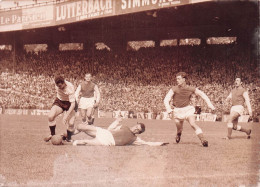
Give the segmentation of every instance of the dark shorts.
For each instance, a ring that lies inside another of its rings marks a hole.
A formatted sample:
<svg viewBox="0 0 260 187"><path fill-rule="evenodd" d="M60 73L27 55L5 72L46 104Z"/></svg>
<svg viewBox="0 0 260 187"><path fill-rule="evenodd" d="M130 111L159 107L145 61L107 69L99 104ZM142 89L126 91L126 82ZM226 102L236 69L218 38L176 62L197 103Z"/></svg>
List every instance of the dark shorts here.
<svg viewBox="0 0 260 187"><path fill-rule="evenodd" d="M68 111L71 105L71 102L67 101L63 101L57 98L56 98L53 104L53 105L60 106L58 107L62 108L63 111ZM74 109L77 113L78 106L77 102L75 102L75 107Z"/></svg>

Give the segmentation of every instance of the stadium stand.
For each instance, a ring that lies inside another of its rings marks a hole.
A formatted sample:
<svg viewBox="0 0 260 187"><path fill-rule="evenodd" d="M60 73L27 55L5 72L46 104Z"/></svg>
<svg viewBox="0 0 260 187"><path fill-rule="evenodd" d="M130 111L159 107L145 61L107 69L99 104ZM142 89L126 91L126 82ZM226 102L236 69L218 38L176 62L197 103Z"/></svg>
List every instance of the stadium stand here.
<svg viewBox="0 0 260 187"><path fill-rule="evenodd" d="M249 92L255 119L260 113L260 95L258 74L259 70L256 60L250 58L246 49L242 49L236 45L213 45L208 47L194 46L148 48L137 51L126 51L122 53L118 53L105 51L98 51L90 54L85 51L53 51L41 52L37 54L31 53L24 53L17 56L15 67L12 67L12 56L11 52L5 51L0 51L1 61L1 75L0 84L1 86L0 105L5 108L49 109L53 99L55 97L53 77L56 73L62 74L76 86L83 77L85 72L91 72L94 76L101 90L102 98L100 109L104 111L127 110L131 110L135 112L149 112L158 113L165 110L163 103L163 99L167 91L171 85L175 84L175 72L184 71L190 75L189 82L190 84L198 87L207 94L217 108L217 115L219 117L228 112L229 106L224 101L231 89L233 81L236 76L241 76ZM200 105L203 112L207 112L207 107L203 101L194 97L192 101L194 105Z"/></svg>

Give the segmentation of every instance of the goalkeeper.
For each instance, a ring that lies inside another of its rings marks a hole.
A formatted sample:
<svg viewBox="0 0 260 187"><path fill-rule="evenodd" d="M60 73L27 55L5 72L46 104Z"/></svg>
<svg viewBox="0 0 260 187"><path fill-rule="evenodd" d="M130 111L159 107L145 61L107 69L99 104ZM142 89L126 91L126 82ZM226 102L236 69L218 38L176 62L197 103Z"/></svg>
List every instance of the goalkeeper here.
<svg viewBox="0 0 260 187"><path fill-rule="evenodd" d="M118 118L107 128L109 129L104 129L99 127L82 124L78 125L78 131L80 132L84 132L93 138L94 139L76 140L73 143L74 146L81 145L93 145L114 146L135 145L145 145L156 146L160 146L168 144L169 143L159 142L147 142L136 136L138 134L142 134L145 130L145 125L142 123L138 123L134 126L130 128L125 125L121 125L122 118Z"/></svg>

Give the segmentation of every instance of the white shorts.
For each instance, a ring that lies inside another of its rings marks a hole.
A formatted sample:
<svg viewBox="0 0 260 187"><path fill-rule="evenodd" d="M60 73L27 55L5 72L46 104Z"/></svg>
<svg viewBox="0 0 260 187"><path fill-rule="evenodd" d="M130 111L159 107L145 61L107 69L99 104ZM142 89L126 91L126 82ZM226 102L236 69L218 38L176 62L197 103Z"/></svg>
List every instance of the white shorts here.
<svg viewBox="0 0 260 187"><path fill-rule="evenodd" d="M186 119L190 116L195 116L195 107L190 105L182 108L174 108L173 112L174 118L181 120L185 120Z"/></svg>
<svg viewBox="0 0 260 187"><path fill-rule="evenodd" d="M79 105L78 108L82 109L93 108L93 107L95 103L95 98L94 97L90 98L81 97L79 101Z"/></svg>
<svg viewBox="0 0 260 187"><path fill-rule="evenodd" d="M108 130L98 127L96 127L97 132L96 137L102 145L107 146L115 146L115 141L113 136L111 132Z"/></svg>
<svg viewBox="0 0 260 187"><path fill-rule="evenodd" d="M241 105L236 105L231 107L230 114L233 112L236 112L240 114L241 115L243 115L244 109L245 108Z"/></svg>

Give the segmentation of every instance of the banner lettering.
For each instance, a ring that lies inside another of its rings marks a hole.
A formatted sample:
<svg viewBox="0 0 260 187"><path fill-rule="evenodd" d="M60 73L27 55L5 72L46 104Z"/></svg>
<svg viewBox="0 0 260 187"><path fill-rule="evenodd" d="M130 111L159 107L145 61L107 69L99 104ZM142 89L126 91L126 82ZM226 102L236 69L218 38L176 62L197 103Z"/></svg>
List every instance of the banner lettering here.
<svg viewBox="0 0 260 187"><path fill-rule="evenodd" d="M190 4L195 2L194 0L77 0L73 1L68 1L57 3L49 4L38 6L33 6L29 8L24 8L13 10L9 10L0 12L0 32L19 30L53 26L91 19L111 16L150 10L154 10L167 7L172 7L186 4ZM198 2L202 2L202 0L195 0ZM213 1L211 0L205 0L208 1ZM157 16L152 14L150 15Z"/></svg>

